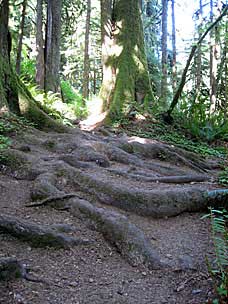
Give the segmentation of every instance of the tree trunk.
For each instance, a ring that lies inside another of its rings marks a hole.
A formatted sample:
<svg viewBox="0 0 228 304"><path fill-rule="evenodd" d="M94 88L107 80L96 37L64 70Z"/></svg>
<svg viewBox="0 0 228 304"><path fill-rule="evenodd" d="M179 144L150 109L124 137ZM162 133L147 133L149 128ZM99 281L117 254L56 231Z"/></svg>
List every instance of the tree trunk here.
<svg viewBox="0 0 228 304"><path fill-rule="evenodd" d="M202 55L201 46L200 44L197 51L196 66L196 96L199 93L202 80ZM199 15L199 23L198 28L199 36L200 36L202 31L203 13L203 9L202 0L200 0L199 6L200 4Z"/></svg>
<svg viewBox="0 0 228 304"><path fill-rule="evenodd" d="M224 86L225 90L224 95L225 95L223 108L225 121L226 123L228 120L228 85L228 20L226 20L225 35L224 52L225 53L224 60L225 65L224 78Z"/></svg>
<svg viewBox="0 0 228 304"><path fill-rule="evenodd" d="M144 42L141 18L140 14L139 1L131 0L117 0L113 3L109 0L107 1L101 0L102 8L102 48L103 70L103 82L100 95L103 101L103 110L108 110L108 121L118 119L124 116L128 113L133 102L136 100L141 104L145 102L145 97L149 97L152 95L151 90L145 53Z"/></svg>
<svg viewBox="0 0 228 304"><path fill-rule="evenodd" d="M42 89L44 89L44 76L45 72L44 63L44 48L43 29L43 0L37 0L37 14L36 33L36 49L37 53L36 62L36 82L38 86Z"/></svg>
<svg viewBox="0 0 228 304"><path fill-rule="evenodd" d="M62 0L47 0L47 25L46 30L45 61L45 91L60 92L60 80L59 76L60 64L60 49L61 27L61 16Z"/></svg>
<svg viewBox="0 0 228 304"><path fill-rule="evenodd" d="M162 94L160 104L162 108L166 108L167 104L167 89L168 85L167 80L168 75L167 72L167 41L168 29L167 25L168 11L168 0L162 0L162 75L161 90Z"/></svg>
<svg viewBox="0 0 228 304"><path fill-rule="evenodd" d="M0 47L1 45L0 52L0 112L3 107L7 107L8 109L16 114L20 114L18 99L18 92L15 78L13 75L10 63L11 40L11 36L8 28L9 6L9 0L2 0L0 4Z"/></svg>
<svg viewBox="0 0 228 304"><path fill-rule="evenodd" d="M83 91L82 95L86 100L89 96L89 80L90 64L89 59L90 61L89 54L89 43L90 27L91 9L91 0L87 0L87 12L86 23L85 42L84 59L84 63L83 82Z"/></svg>
<svg viewBox="0 0 228 304"><path fill-rule="evenodd" d="M216 103L216 83L215 64L214 50L215 46L215 33L213 29L210 33L210 113L212 113L215 111ZM210 0L210 21L212 24L213 20L213 0Z"/></svg>
<svg viewBox="0 0 228 304"><path fill-rule="evenodd" d="M22 48L23 42L24 30L25 24L26 10L27 4L27 0L24 0L22 4L22 15L21 19L20 28L19 40L17 52L16 65L16 71L18 75L20 74L21 62Z"/></svg>
<svg viewBox="0 0 228 304"><path fill-rule="evenodd" d="M174 93L176 89L177 79L177 75L176 58L176 33L175 16L175 0L172 0L172 54L173 52L172 61L172 83L173 91Z"/></svg>

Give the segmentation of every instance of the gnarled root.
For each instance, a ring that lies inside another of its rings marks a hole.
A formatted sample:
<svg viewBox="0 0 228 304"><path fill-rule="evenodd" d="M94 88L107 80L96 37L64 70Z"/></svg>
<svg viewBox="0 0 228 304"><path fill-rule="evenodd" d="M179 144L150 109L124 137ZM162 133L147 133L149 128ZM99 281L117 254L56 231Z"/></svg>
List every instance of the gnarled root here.
<svg viewBox="0 0 228 304"><path fill-rule="evenodd" d="M87 240L82 239L68 236L64 234L58 232L52 228L45 226L38 225L30 222L26 222L10 216L4 216L0 215L0 232L9 234L23 241L29 242L32 246L37 247L46 247L63 248L67 249L73 246L78 245L88 245L90 242Z"/></svg>

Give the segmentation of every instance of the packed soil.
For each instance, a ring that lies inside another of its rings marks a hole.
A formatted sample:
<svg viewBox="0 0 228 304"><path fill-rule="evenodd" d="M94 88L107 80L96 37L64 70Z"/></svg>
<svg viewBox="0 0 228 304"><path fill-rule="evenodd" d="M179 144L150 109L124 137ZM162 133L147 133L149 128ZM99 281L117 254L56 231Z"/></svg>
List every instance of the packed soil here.
<svg viewBox="0 0 228 304"><path fill-rule="evenodd" d="M115 304L150 304L204 304L213 296L213 284L208 272L207 260L213 261L213 245L211 237L209 220L201 217L208 211L204 208L182 207L172 214L166 207L157 206L162 213L153 213L149 207L151 193L185 193L193 191L207 191L217 189L216 177L219 170L219 163L217 159L191 161L188 154L175 148L160 142L107 134L83 132L77 129L65 134L47 133L32 129L13 138L10 154L6 151L8 159L1 165L0 182L0 205L1 215L13 217L20 221L24 221L46 227L72 227L67 235L89 241L88 243L66 248L38 247L0 229L0 258L12 257L23 263L29 271L29 275L38 281L32 282L22 278L0 282L0 304L18 303L31 304ZM155 249L160 261L169 267L154 269L143 262L136 265L130 261L129 256L123 254L124 250L101 229L83 217L77 216L66 208L55 208L47 203L41 206L26 207L35 202L44 202L49 196L55 202L55 195L63 196L70 193L75 194L99 210L114 212L129 223L133 223L144 235L148 245ZM118 193L109 194L124 190L135 196L135 206L137 206L137 192L149 197L144 207L134 207L134 200L127 197L124 205L123 193L118 198ZM163 183L155 179L168 176L190 176L190 182L176 183ZM49 185L44 176L59 171L54 184ZM160 152L155 155L145 147L152 149L163 148L165 153ZM166 152L174 149L177 154L176 160ZM136 143L136 150L128 150L133 147L126 147L126 143ZM203 176L202 181L193 181L196 175ZM72 176L65 173L74 169ZM116 148L120 149L118 153L113 152ZM43 194L39 197L37 189ZM48 191L43 195L44 187ZM18 156L20 160L22 164L18 164ZM187 198L190 205L192 200ZM15 159L11 156L15 154Z"/></svg>

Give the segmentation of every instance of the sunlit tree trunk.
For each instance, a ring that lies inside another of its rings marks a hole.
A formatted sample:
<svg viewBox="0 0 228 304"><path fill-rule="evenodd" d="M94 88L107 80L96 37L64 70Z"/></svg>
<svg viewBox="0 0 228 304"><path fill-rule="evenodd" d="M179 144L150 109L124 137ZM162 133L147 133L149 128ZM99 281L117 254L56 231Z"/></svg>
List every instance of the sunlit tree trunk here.
<svg viewBox="0 0 228 304"><path fill-rule="evenodd" d="M83 81L83 91L82 95L86 100L89 96L89 79L90 67L89 48L89 44L90 28L91 10L91 0L87 0L87 9L86 24L85 41L84 58L84 62Z"/></svg>
<svg viewBox="0 0 228 304"><path fill-rule="evenodd" d="M199 92L202 80L202 53L201 46L200 44L197 51L196 62L196 95ZM200 37L202 30L203 15L203 11L202 0L200 0L199 3L199 20L198 31Z"/></svg>
<svg viewBox="0 0 228 304"><path fill-rule="evenodd" d="M161 96L160 105L162 108L166 108L167 104L167 93L168 88L167 77L168 77L167 70L167 40L168 30L167 26L168 8L168 0L162 0L162 75L161 90L162 94Z"/></svg>
<svg viewBox="0 0 228 304"><path fill-rule="evenodd" d="M37 54L36 59L36 82L38 86L42 89L44 89L44 78L45 74L44 63L44 48L43 29L43 0L37 0L37 16L36 21L37 19L36 26L36 50Z"/></svg>
<svg viewBox="0 0 228 304"><path fill-rule="evenodd" d="M217 43L217 32L216 34L217 29L216 28L211 31L210 40L210 113L214 113L216 109L217 89L217 82L216 78L217 74L217 68L218 50L219 46ZM212 23L214 18L214 13L213 0L210 0L210 17Z"/></svg>
<svg viewBox="0 0 228 304"><path fill-rule="evenodd" d="M171 2L172 8L172 57L173 55L172 62L172 82L173 92L175 92L177 83L177 75L176 58L177 54L176 53L176 33L175 16L175 0L172 0L172 4Z"/></svg>
<svg viewBox="0 0 228 304"><path fill-rule="evenodd" d="M144 46L144 42L141 17L140 14L139 1L131 0L115 0L112 7L112 1L106 0L101 0L102 8L102 36L103 82L100 95L104 102L104 109L109 111L108 119L112 120L117 119L127 114L132 103L136 100L143 105L146 96L151 95L151 89L150 85L146 58Z"/></svg>
<svg viewBox="0 0 228 304"><path fill-rule="evenodd" d="M21 62L22 50L23 42L24 32L25 24L26 12L27 4L27 0L24 0L22 3L22 13L20 27L19 41L17 50L16 67L16 71L18 75L20 74Z"/></svg>
<svg viewBox="0 0 228 304"><path fill-rule="evenodd" d="M45 91L60 92L60 79L59 75L60 65L60 49L61 27L61 16L62 0L47 0L47 23L46 30L45 53Z"/></svg>

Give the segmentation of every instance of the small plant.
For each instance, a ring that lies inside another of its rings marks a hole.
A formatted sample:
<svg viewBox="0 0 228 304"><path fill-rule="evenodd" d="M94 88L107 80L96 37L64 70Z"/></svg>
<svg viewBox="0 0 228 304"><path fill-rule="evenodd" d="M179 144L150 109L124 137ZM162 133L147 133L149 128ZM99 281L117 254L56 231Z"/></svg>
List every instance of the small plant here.
<svg viewBox="0 0 228 304"><path fill-rule="evenodd" d="M227 226L228 220L228 214L226 210L220 210L210 209L210 214L203 217L209 217L211 221L212 233L212 238L214 246L215 254L215 260L212 266L208 261L208 270L213 280L214 285L214 289L217 295L217 299L214 299L213 304L223 304L228 303L228 230Z"/></svg>

